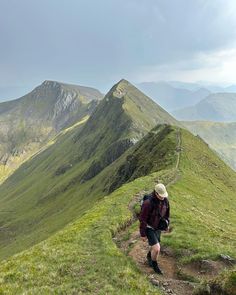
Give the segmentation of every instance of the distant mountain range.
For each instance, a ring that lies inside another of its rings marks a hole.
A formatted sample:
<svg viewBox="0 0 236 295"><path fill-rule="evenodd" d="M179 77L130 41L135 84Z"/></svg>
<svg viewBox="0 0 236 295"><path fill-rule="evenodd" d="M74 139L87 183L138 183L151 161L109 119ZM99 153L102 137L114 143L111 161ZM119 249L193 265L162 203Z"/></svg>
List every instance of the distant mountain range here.
<svg viewBox="0 0 236 295"><path fill-rule="evenodd" d="M208 90L213 93L224 92L228 93L235 92L236 92L236 85L234 84L227 86L224 87L219 85L205 82L204 81L196 83L183 82L177 81L168 81L167 83L172 86L178 88L189 89L187 90L195 91L201 88L204 88Z"/></svg>
<svg viewBox="0 0 236 295"><path fill-rule="evenodd" d="M176 81L169 81L167 82L161 81L157 82L146 82L137 84L138 87L147 94L159 104L168 111L172 112L176 110L192 106L196 104L208 96L212 93L236 93L236 85L232 85L227 87L223 87L215 85L204 83L188 83Z"/></svg>
<svg viewBox="0 0 236 295"><path fill-rule="evenodd" d="M155 102L159 104L168 111L172 111L178 108L187 107L185 106L190 106L198 102L210 94L209 90L205 88L198 88L191 90L180 87L180 83L175 82L174 85L176 85L175 87L170 84L166 82L147 82L145 83L141 83L137 85L140 89L155 100Z"/></svg>
<svg viewBox="0 0 236 295"><path fill-rule="evenodd" d="M177 110L171 113L179 120L188 120L192 121L199 120L213 121L222 122L236 122L236 93L214 93L216 94L211 94L193 106Z"/></svg>

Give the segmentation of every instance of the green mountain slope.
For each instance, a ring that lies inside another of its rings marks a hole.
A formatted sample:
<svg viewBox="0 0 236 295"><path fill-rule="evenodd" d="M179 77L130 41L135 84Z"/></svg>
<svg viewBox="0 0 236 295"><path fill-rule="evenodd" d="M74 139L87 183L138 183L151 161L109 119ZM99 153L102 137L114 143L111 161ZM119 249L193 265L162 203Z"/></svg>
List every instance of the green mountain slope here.
<svg viewBox="0 0 236 295"><path fill-rule="evenodd" d="M232 169L236 170L236 123L224 123L218 122L196 121L186 121L182 123L194 134L197 134L203 138L220 156Z"/></svg>
<svg viewBox="0 0 236 295"><path fill-rule="evenodd" d="M173 116L174 116L179 120L193 121L198 120L214 121L221 122L236 122L236 93L215 93L211 94L192 107L189 107L178 110L172 112Z"/></svg>
<svg viewBox="0 0 236 295"><path fill-rule="evenodd" d="M111 174L110 165L139 140L153 127L158 123L179 123L151 100L126 81L123 80L116 84L100 103L89 119L80 125L76 125L56 137L55 143L25 163L0 186L0 204L1 208L0 223L4 230L0 232L0 258L4 258L46 238L69 222L77 218L81 214L92 207L95 201L105 195L109 190L108 177L112 178ZM105 175L101 172L107 168Z"/></svg>
<svg viewBox="0 0 236 295"><path fill-rule="evenodd" d="M118 230L130 221L131 213L128 208L128 204L135 194L141 191L150 189L158 179L170 184L169 191L171 206L171 212L172 232L168 235L163 236L163 244L170 246L178 255L179 259L187 261L205 258L217 258L219 254L224 253L235 257L235 213L236 205L235 195L236 183L236 174L216 156L200 138L194 136L187 131L173 128L168 136L172 139L172 147L164 158L159 159L164 162L162 170L134 180L118 189L98 203L82 216L49 239L9 259L1 264L0 269L1 290L3 294L21 293L26 292L36 294L64 293L107 294L158 294L158 289L150 285L146 277L141 274L132 261L119 250L112 238ZM140 150L147 152L147 146L151 147L157 134L155 129L137 144L137 150L131 154L138 159ZM178 138L180 138L181 150L180 161L176 171L177 158L176 149L178 145ZM165 160L169 169L164 169Z"/></svg>
<svg viewBox="0 0 236 295"><path fill-rule="evenodd" d="M21 164L25 160L46 143L48 139L54 136L61 130L71 125L80 120L84 117L91 114L98 102L103 96L98 90L92 88L67 84L51 81L46 81L29 93L18 99L7 102L0 103L0 181Z"/></svg>

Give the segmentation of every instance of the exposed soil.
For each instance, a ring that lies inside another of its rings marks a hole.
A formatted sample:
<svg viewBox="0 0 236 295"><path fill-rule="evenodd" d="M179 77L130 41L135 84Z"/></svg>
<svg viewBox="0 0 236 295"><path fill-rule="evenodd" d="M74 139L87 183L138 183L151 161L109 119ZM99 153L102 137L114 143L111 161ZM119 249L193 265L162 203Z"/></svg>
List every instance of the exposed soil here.
<svg viewBox="0 0 236 295"><path fill-rule="evenodd" d="M131 256L136 263L139 269L146 274L147 274L149 279L152 284L160 288L165 294L169 294L184 295L192 294L195 284L178 278L178 268L177 263L175 257L171 255L170 251L163 250L158 260L161 269L163 270L164 274L163 276L158 275L154 272L152 268L148 266L147 262L146 255L149 250L148 242L143 242L140 238L139 231L133 232L128 240L124 239L127 231L122 231L114 238L117 244L127 255Z"/></svg>
<svg viewBox="0 0 236 295"><path fill-rule="evenodd" d="M166 247L162 247L160 257L159 255L158 262L160 267L164 273L164 275L157 275L152 268L148 266L146 255L149 250L148 242L143 242L140 238L139 231L137 230L131 234L127 240L127 233L128 227L124 230L119 232L114 239L116 243L123 252L133 258L140 270L147 275L151 283L161 289L164 294L181 295L189 295L193 294L194 290L202 279L207 280L212 278L228 266L227 262L221 261L204 260L191 263L185 265L181 264L170 249Z"/></svg>

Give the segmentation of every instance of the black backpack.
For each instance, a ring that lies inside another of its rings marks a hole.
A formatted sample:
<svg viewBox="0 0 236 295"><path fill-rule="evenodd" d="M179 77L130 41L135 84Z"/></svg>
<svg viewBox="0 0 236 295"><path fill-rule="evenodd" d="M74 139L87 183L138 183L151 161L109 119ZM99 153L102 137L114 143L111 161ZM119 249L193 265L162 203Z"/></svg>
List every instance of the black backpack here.
<svg viewBox="0 0 236 295"><path fill-rule="evenodd" d="M140 202L141 211L140 209L141 212L143 205L144 201L149 200L150 200L151 205L152 203L152 195L151 194L148 194L144 195Z"/></svg>

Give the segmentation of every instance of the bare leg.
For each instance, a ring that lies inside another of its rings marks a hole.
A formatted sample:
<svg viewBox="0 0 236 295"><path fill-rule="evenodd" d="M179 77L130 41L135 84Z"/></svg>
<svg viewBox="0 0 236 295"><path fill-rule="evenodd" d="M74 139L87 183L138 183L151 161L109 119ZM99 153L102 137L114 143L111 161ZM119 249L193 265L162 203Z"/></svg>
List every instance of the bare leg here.
<svg viewBox="0 0 236 295"><path fill-rule="evenodd" d="M157 262L158 257L160 252L160 243L158 243L154 245L151 248L151 252L152 266L155 272L162 275L163 273L160 268Z"/></svg>
<svg viewBox="0 0 236 295"><path fill-rule="evenodd" d="M160 243L158 243L152 246L151 247L151 257L153 261L157 261L160 251Z"/></svg>

